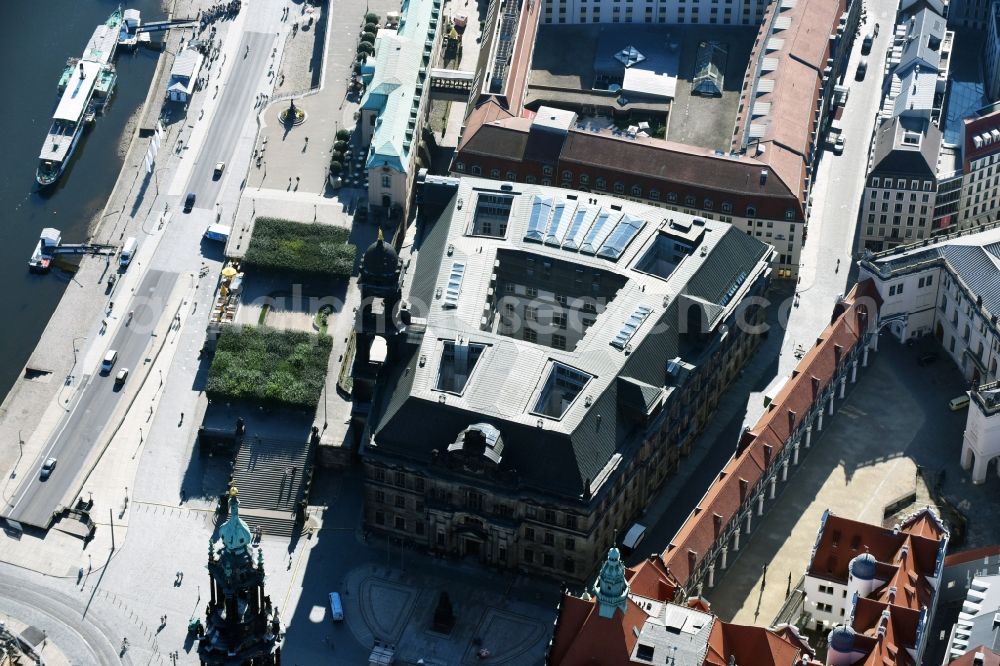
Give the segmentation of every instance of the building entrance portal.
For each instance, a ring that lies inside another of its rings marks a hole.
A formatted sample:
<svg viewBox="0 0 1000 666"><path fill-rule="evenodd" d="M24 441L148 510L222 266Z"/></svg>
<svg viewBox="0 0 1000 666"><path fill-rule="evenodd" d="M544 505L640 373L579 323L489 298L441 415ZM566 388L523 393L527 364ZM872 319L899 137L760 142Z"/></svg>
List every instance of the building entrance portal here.
<svg viewBox="0 0 1000 666"><path fill-rule="evenodd" d="M477 540L469 538L465 538L463 541L464 544L463 549L463 555L480 558L482 550L482 543Z"/></svg>

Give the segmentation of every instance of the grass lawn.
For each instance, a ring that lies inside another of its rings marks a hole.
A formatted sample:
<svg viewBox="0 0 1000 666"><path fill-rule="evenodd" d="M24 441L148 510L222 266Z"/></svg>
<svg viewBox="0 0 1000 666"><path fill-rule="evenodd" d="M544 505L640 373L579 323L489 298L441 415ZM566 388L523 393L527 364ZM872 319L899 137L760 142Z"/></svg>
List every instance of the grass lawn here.
<svg viewBox="0 0 1000 666"><path fill-rule="evenodd" d="M278 406L298 407L312 409L316 407L325 383L328 360L332 349L332 339L328 336L295 331L276 330L265 327L229 326L222 330L207 381L206 393L212 399L251 401Z"/></svg>
<svg viewBox="0 0 1000 666"><path fill-rule="evenodd" d="M276 218L261 217L256 219L244 262L247 267L295 273L329 276L350 276L353 272L357 248L348 242L349 231L340 227L311 223L302 223Z"/></svg>

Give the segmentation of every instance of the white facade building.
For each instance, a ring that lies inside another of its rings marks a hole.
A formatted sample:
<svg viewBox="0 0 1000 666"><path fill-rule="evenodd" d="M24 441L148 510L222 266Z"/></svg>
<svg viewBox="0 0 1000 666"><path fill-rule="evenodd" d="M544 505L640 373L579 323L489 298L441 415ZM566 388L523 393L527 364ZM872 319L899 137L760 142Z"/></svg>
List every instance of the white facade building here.
<svg viewBox="0 0 1000 666"><path fill-rule="evenodd" d="M972 471L972 479L975 484L985 483L990 463L1000 456L1000 383L995 382L981 386L970 392L970 402L966 429L964 435L961 463L964 469ZM1000 476L1000 468L994 465L994 469ZM995 587L1000 588L1000 577Z"/></svg>
<svg viewBox="0 0 1000 666"><path fill-rule="evenodd" d="M867 253L860 263L860 280L871 277L884 301L880 314L880 325L886 326L900 340L932 334L970 382L984 383L997 381L1000 361L1000 326L997 321L1000 310L1000 225L994 224L976 233L959 233L937 237L926 243L920 243L877 254Z"/></svg>
<svg viewBox="0 0 1000 666"><path fill-rule="evenodd" d="M922 663L941 580L949 533L932 509L926 507L891 528L856 521L824 512L803 584L806 595L806 608L817 630L836 625L830 633L826 665L847 666L862 663L904 663L895 657L905 651L910 657L905 663ZM907 617L907 622L893 622L893 616Z"/></svg>
<svg viewBox="0 0 1000 666"><path fill-rule="evenodd" d="M181 51L174 60L167 86L167 93L170 101L187 104L197 88L200 70L204 59L203 55L195 49L188 48Z"/></svg>
<svg viewBox="0 0 1000 666"><path fill-rule="evenodd" d="M377 35L373 55L368 58L365 76L367 89L360 106L359 131L370 147L364 159L368 177L368 205L386 212L394 208L400 211L405 219L409 211L410 194L416 173L419 169L418 156L422 133L429 111L430 82L428 77L430 64L436 60L440 44L440 24L441 0L404 0L397 29L382 28Z"/></svg>

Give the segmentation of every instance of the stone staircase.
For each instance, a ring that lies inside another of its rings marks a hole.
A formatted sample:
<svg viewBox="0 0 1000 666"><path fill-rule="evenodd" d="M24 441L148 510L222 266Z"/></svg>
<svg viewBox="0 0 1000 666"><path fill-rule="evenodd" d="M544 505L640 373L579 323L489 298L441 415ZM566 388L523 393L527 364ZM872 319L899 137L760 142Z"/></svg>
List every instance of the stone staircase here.
<svg viewBox="0 0 1000 666"><path fill-rule="evenodd" d="M239 491L240 514L251 529L261 527L265 535L291 537L296 529L296 508L301 500L305 499L305 481L311 473L314 450L308 441L300 442L252 437L245 437L238 451L233 472L234 481Z"/></svg>

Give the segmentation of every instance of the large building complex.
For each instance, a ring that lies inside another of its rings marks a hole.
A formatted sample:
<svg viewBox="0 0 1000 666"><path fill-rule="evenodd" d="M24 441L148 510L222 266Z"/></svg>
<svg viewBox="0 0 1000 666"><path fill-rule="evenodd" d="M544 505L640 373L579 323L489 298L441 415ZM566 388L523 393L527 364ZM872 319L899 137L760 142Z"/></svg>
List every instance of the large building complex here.
<svg viewBox="0 0 1000 666"><path fill-rule="evenodd" d="M374 54L369 57L364 70L367 88L360 107L358 130L364 142L370 146L365 161L368 177L368 198L370 205L387 212L396 207L405 216L409 207L411 189L417 172L421 166L417 157L423 130L429 110L429 71L440 49L441 0L406 0L402 4L398 27L380 29L376 39Z"/></svg>
<svg viewBox="0 0 1000 666"><path fill-rule="evenodd" d="M922 664L940 586L949 533L932 509L923 509L890 529L824 513L804 581L809 610L818 628L837 625L830 631L826 663L832 666L847 666L853 664Z"/></svg>
<svg viewBox="0 0 1000 666"><path fill-rule="evenodd" d="M617 549L612 549L596 581L581 595L564 594L548 661L553 666L572 666L595 663L612 666L656 663L725 666L735 663L761 666L812 665L814 652L793 627L781 626L770 629L729 624L714 617L702 596L739 555L764 511L775 504L777 483L788 481L789 471L816 442L839 397L843 399L848 381L854 382L878 340L874 334L880 301L869 280L856 286L834 309L831 323L801 361L758 422L742 434L736 451L662 554L651 556L633 569L623 569Z"/></svg>
<svg viewBox="0 0 1000 666"><path fill-rule="evenodd" d="M862 203L860 230L860 247L878 251L931 236L938 228L954 223L953 207L936 208L940 181L951 176L954 169L950 161L941 159L942 135L938 125L948 80L953 34L948 30L943 7L935 0L931 2L904 2L897 15L893 43L887 57L888 72L884 84L884 96L875 134Z"/></svg>
<svg viewBox="0 0 1000 666"><path fill-rule="evenodd" d="M727 623L712 614L706 601L694 597L685 601L676 598L679 586L656 554L632 568L623 567L618 548L612 548L592 586L579 597L565 592L561 601L554 634L546 662L547 666L621 666L657 664L673 664L691 666L729 666L736 664L759 666L818 666L813 650L795 628L787 625L772 629Z"/></svg>
<svg viewBox="0 0 1000 666"><path fill-rule="evenodd" d="M856 381L859 369L867 366L870 349L877 343L873 325L877 318L880 301L870 282L858 284L835 308L831 323L801 360L792 375L771 402L763 416L741 435L736 451L662 554L663 560L687 593L701 596L702 592L715 586L716 576L726 570L752 532L754 523L775 500L777 483L787 481L790 468L796 466L824 427L824 419L834 416L836 400L845 398L846 383Z"/></svg>
<svg viewBox="0 0 1000 666"><path fill-rule="evenodd" d="M860 279L871 278L884 303L881 313L880 325L884 324L901 340L932 334L970 382L984 383L997 381L1000 358L1000 288L1000 227L994 224L979 233L959 232L877 254L867 253L861 261Z"/></svg>
<svg viewBox="0 0 1000 666"><path fill-rule="evenodd" d="M963 120L962 177L960 212L956 221L961 229L997 221L1000 208L1000 146L1000 111L994 105L983 109L974 116Z"/></svg>
<svg viewBox="0 0 1000 666"><path fill-rule="evenodd" d="M744 300L762 293L768 282L772 248L724 223L606 196L520 183L428 177L420 187L412 253L402 258L399 328L386 331L389 351L362 445L365 470L365 522L368 527L442 553L473 556L488 564L577 580L589 574L613 541L654 495L711 416L720 395L752 353L759 337L752 332L762 313ZM388 275L397 260L375 246L366 256L364 274Z"/></svg>
<svg viewBox="0 0 1000 666"><path fill-rule="evenodd" d="M452 174L469 174L503 181L555 185L585 192L605 193L729 223L776 246L775 261L778 277L792 277L796 274L808 216L809 194L817 158L817 143L828 117L833 84L842 73L858 18L860 2L802 0L770 3L763 17L757 43L747 72L731 152L707 150L665 140L593 127L575 112L543 105L534 111L523 108L531 59L525 52L530 29L510 22L507 55L482 59L477 82L492 75L490 90L478 84L472 92L466 124L452 166ZM658 22L659 8L653 6L632 18L636 22ZM601 14L597 22L615 21ZM523 10L518 21L529 15Z"/></svg>

